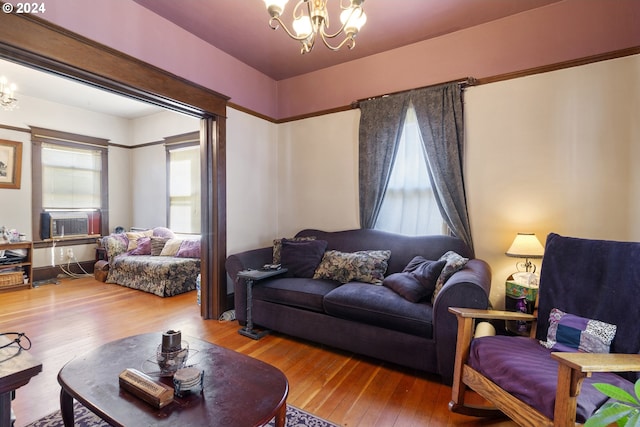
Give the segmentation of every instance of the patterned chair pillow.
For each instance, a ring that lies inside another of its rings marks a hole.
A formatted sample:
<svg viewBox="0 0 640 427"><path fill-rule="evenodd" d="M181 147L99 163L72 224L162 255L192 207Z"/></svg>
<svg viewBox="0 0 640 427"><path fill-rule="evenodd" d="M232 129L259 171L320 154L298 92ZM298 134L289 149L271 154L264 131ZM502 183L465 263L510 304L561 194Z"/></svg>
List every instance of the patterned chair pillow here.
<svg viewBox="0 0 640 427"><path fill-rule="evenodd" d="M314 274L313 279L328 279L337 281L343 284L352 281L356 281L374 284L381 285L388 266L388 261L391 254L391 250L383 250L361 251L350 253L346 253L334 250L330 250L325 252L321 262Z"/></svg>
<svg viewBox="0 0 640 427"><path fill-rule="evenodd" d="M540 341L540 344L555 351L568 352L610 353L610 346L615 336L617 328L615 325L566 313L554 307L550 312L549 321L549 325L547 333L547 341Z"/></svg>

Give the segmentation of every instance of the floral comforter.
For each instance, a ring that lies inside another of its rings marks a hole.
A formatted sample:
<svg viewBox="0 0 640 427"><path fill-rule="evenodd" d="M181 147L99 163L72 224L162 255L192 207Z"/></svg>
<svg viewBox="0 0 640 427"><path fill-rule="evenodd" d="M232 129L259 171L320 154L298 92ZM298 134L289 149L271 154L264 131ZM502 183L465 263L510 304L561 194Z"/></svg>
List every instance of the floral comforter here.
<svg viewBox="0 0 640 427"><path fill-rule="evenodd" d="M176 295L196 289L196 277L200 272L200 259L192 258L182 258L170 256L131 255L124 254L114 257L110 262L110 267L106 282L113 283L151 293L163 297Z"/></svg>

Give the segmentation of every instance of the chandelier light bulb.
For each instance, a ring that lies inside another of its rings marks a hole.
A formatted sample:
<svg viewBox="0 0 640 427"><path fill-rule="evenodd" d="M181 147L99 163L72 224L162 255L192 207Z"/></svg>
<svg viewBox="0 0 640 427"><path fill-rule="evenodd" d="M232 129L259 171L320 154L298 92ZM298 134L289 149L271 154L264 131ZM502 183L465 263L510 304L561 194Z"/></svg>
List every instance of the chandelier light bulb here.
<svg viewBox="0 0 640 427"><path fill-rule="evenodd" d="M274 31L281 27L289 37L300 42L302 46L301 53L307 53L311 51L315 43L319 38L331 51L338 51L344 44L351 50L355 45L355 37L365 23L367 18L362 6L365 0L351 0L347 6L343 6L343 0L334 3L340 12L339 16L342 26L334 33L328 33L329 21L328 0L297 0L296 5L293 9L291 26L286 25L282 17L287 0L264 0L267 9L270 16L269 25Z"/></svg>
<svg viewBox="0 0 640 427"><path fill-rule="evenodd" d="M15 97L15 91L17 90L17 86L14 84L9 84L8 80L3 75L0 79L0 105L6 110L13 110L17 105L17 100Z"/></svg>

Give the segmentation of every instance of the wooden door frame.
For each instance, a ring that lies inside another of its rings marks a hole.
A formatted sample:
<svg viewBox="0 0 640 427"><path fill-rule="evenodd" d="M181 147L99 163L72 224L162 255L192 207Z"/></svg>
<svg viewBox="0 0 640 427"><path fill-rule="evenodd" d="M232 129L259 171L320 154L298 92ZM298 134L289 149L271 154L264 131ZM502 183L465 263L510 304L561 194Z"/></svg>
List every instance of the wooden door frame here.
<svg viewBox="0 0 640 427"><path fill-rule="evenodd" d="M226 310L227 292L224 264L226 257L226 115L227 97L104 45L100 44L32 15L24 14L2 14L0 29L0 57L27 66L76 80L97 87L201 119L200 138L202 161L201 181L202 205L202 244L201 267L202 297L201 314L204 319L217 318Z"/></svg>

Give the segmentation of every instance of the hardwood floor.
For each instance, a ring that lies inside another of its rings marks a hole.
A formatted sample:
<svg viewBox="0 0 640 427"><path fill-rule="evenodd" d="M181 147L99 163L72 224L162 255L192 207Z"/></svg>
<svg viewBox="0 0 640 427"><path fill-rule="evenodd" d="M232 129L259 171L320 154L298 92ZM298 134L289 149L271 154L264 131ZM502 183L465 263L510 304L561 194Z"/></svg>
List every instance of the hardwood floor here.
<svg viewBox="0 0 640 427"><path fill-rule="evenodd" d="M88 350L107 342L130 335L148 332L160 333L171 329L181 330L184 336L194 336L240 352L274 365L285 373L290 383L289 403L342 426L383 427L418 426L437 427L453 425L471 427L480 426L507 427L515 424L504 420L482 420L450 413L447 408L451 392L450 388L439 383L436 378L425 374L274 333L258 341L238 335L238 323L201 319L196 301L195 291L169 298L162 298L146 293L96 281L91 278L81 278L31 289L0 293L0 332L9 331L26 332L34 344L29 353L43 362L43 372L17 391L13 406L17 418L16 427L23 426L52 412L59 408L59 387L56 376L66 362Z"/></svg>

